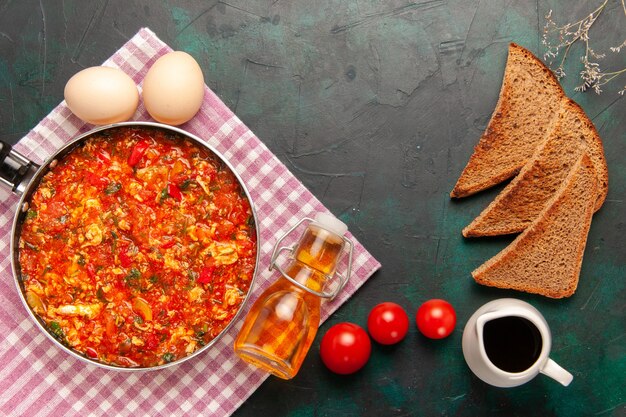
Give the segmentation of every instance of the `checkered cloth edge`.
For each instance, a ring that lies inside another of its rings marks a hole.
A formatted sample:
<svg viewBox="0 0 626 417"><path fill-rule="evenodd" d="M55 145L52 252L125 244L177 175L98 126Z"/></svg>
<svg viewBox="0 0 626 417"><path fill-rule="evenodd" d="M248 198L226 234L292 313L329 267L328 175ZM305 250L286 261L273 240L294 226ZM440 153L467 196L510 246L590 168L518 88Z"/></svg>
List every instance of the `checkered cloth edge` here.
<svg viewBox="0 0 626 417"><path fill-rule="evenodd" d="M3 209L0 216L0 249L5 255L0 262L0 415L109 415L179 415L183 414L225 416L232 414L266 378L266 374L242 362L233 352L232 344L242 322L231 328L214 347L179 365L158 371L130 373L109 371L81 362L68 355L48 340L33 323L22 304L14 284L9 257L12 222L19 198L1 189ZM261 256L255 286L246 311L255 299L278 276L267 269L274 242L300 219L326 209L288 170L209 88L205 87L204 103L198 114L192 120L181 127L205 140L228 159L245 182L256 208L260 227L260 244ZM73 137L92 128L74 116L63 101L16 145L15 149L35 162L41 163ZM149 29L144 28L102 65L120 68L140 86L147 71L157 58L172 50ZM381 266L354 238L350 236L355 244L352 279L336 299L323 305L322 316L323 321L354 293ZM142 104L134 115L134 120L151 120Z"/></svg>

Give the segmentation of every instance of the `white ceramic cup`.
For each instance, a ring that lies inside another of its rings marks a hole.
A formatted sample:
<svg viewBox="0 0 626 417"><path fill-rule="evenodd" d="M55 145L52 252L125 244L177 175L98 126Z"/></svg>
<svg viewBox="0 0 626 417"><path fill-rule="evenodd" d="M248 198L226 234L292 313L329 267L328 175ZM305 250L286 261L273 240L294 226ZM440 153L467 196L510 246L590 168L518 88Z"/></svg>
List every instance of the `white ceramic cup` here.
<svg viewBox="0 0 626 417"><path fill-rule="evenodd" d="M538 310L531 305L520 300L509 298L493 300L479 308L470 318L465 327L462 340L462 346L465 359L469 367L475 375L488 384L499 387L513 387L521 385L531 380L540 373L548 376L565 386L569 385L574 377L549 357L552 338L547 322ZM538 330L542 340L542 346L537 360L525 370L520 372L508 372L499 368L491 361L486 353L483 334L485 324L492 320L505 317L519 317L529 320Z"/></svg>

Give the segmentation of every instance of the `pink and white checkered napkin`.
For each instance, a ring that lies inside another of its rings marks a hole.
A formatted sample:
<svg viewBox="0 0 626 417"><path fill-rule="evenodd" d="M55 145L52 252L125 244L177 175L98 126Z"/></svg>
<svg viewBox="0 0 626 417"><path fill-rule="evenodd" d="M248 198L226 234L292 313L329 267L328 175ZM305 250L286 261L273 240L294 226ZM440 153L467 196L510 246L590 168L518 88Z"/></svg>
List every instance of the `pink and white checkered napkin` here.
<svg viewBox="0 0 626 417"><path fill-rule="evenodd" d="M233 328L212 348L180 365L158 371L133 373L108 371L79 361L66 354L50 342L31 321L20 300L15 287L9 258L11 226L18 198L5 193L0 221L0 250L4 255L0 262L0 413L4 415L153 415L178 415L182 414L227 416L233 413L268 376L239 360L233 352L232 345L241 323ZM182 128L206 140L229 160L247 185L258 214L261 256L252 302L260 292L276 279L276 274L267 270L274 242L300 219L326 209L227 107L209 88L205 86L205 99L200 112ZM16 149L36 162L42 162L71 138L92 128L75 117L63 102L58 106L16 145ZM140 84L150 66L157 58L172 50L149 29L143 28L103 65L119 67ZM323 304L324 320L353 294L381 265L353 238L355 244L352 277L347 286L333 302ZM151 120L142 105L134 116L138 120Z"/></svg>

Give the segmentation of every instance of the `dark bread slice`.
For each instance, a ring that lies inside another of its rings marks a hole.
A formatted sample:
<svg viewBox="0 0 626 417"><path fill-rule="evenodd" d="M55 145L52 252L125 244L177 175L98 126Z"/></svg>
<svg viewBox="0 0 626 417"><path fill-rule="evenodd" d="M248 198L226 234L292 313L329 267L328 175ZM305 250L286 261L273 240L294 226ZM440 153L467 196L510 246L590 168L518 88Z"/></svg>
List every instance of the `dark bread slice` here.
<svg viewBox="0 0 626 417"><path fill-rule="evenodd" d="M471 273L478 284L539 294L552 298L561 298L571 296L577 288L583 255L597 194L596 189L596 174L590 158L584 153L575 164L559 190L532 224L506 248Z"/></svg>
<svg viewBox="0 0 626 417"><path fill-rule="evenodd" d="M486 129L450 195L457 198L464 197L493 186L517 174L534 153L537 147L546 137L556 119L562 100L565 95L558 81L551 71L537 58L530 52L521 46L511 43L509 47L508 57L498 102Z"/></svg>
<svg viewBox="0 0 626 417"><path fill-rule="evenodd" d="M587 152L593 164L598 182L595 210L599 209L604 201L608 190L608 173L601 140L595 129L582 109L573 101L566 98L558 117L555 127L544 142L539 145L532 159L524 166L520 172L476 219L463 230L463 236L468 237L492 236L521 232L534 221L550 199L555 194L582 153Z"/></svg>
<svg viewBox="0 0 626 417"><path fill-rule="evenodd" d="M571 108L570 112L576 115L570 128L573 132L578 134L580 139L584 139L587 145L587 153L593 163L597 178L598 197L595 203L594 211L599 210L602 206L608 193L609 174L602 141L593 123L589 118L581 107L574 101L568 98L566 106Z"/></svg>

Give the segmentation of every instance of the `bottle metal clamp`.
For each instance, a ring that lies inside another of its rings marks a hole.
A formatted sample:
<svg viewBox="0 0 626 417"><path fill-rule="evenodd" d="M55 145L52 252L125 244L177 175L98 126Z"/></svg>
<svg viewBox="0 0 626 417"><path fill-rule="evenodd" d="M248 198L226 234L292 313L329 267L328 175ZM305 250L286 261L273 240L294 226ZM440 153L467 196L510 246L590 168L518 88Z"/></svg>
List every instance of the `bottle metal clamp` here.
<svg viewBox="0 0 626 417"><path fill-rule="evenodd" d="M289 247L280 245L285 239L289 235L301 225L305 222L313 223L315 221L311 218L305 217L287 231L283 236L279 238L274 246L270 263L269 270L272 271L275 267L281 275L299 288L319 297L331 300L335 298L338 294L345 286L350 278L351 274L353 253L354 246L352 242L344 236L341 237L345 244L344 250L348 247L348 253L347 270L345 276L338 272L334 272L340 282L332 291L324 292L316 291L297 281L287 273L284 270L277 262L277 260L281 252L288 251L292 257L296 246ZM334 276L324 274L329 283Z"/></svg>

